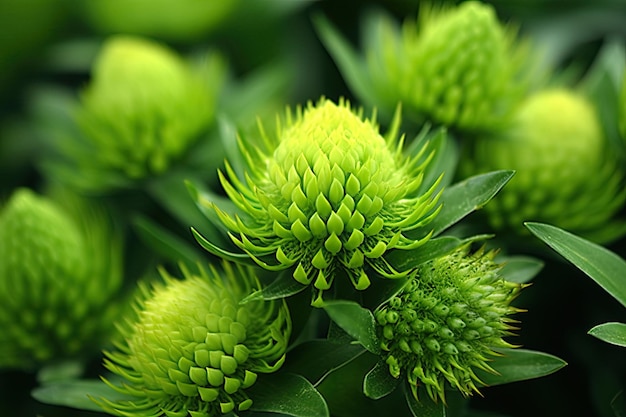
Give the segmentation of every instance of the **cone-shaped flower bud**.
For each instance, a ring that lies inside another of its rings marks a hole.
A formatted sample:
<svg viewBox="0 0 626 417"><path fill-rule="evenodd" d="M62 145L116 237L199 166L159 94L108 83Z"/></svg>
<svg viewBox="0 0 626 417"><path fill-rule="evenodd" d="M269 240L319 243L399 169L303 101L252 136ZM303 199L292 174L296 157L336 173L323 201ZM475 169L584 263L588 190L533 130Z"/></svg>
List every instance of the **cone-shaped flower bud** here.
<svg viewBox="0 0 626 417"><path fill-rule="evenodd" d="M380 37L373 40L368 47L368 67L373 82L380 94L397 96L388 98L384 102L402 102L405 110L417 120L427 119L459 130L472 132L496 129L506 122L528 88L530 79L529 51L525 44L517 40L515 31L499 21L492 6L475 1L467 1L455 7L422 7L417 20L407 20L401 30L394 28L392 21L383 22L378 31Z"/></svg>
<svg viewBox="0 0 626 417"><path fill-rule="evenodd" d="M505 281L499 274L501 266L494 262L495 251L485 252L482 248L471 254L467 245L449 255L430 261L419 268L403 290L375 311L375 316L382 340L381 345L390 374L395 378L406 378L413 394L417 399L417 387L422 386L434 401L445 400L445 389L449 385L468 396L478 391L481 382L475 373L477 369L494 372L488 363L490 356L496 355L494 348L513 347L502 338L511 334L513 320L507 316L520 311L509 304L521 290L522 285Z"/></svg>
<svg viewBox="0 0 626 417"><path fill-rule="evenodd" d="M73 166L72 175L82 177L80 184L84 187L98 190L161 174L176 161L182 158L213 122L215 101L221 66L215 57L210 57L201 70L192 66L166 47L148 40L124 36L119 36L108 39L97 57L92 70L92 79L83 92L76 116L79 132L75 142L60 150Z"/></svg>
<svg viewBox="0 0 626 417"><path fill-rule="evenodd" d="M294 279L304 285L312 285L317 293L312 305L318 305L322 300L322 293L331 287L336 276L347 277L358 291L369 287L372 270L385 277L401 276L407 271L396 271L385 261L384 254L391 249L411 249L423 244L429 238L428 234L415 239L406 237L404 232L426 224L438 213L436 183L421 192L423 172L431 158L426 144L411 158L402 154L403 141L397 138L397 122L386 139L380 135L374 120L364 119L352 111L347 103L336 104L324 98L316 106L310 103L304 111L299 108L295 117L288 112L285 125L279 128L276 137L262 137L268 149L262 150L243 140L241 149L248 161L246 183L238 179L232 169L227 165L228 179L222 174L222 184L230 198L243 213L235 218L214 206L221 221L232 231L231 236L233 242L262 266L274 270L292 268Z"/></svg>
<svg viewBox="0 0 626 417"><path fill-rule="evenodd" d="M256 301L240 304L241 300L259 285L251 270L224 263L223 272L213 268L195 275L183 268L185 280L178 280L162 272L166 285L156 284L151 291L145 287L143 296L138 297L136 308L138 318L136 322L127 321L122 329L125 339L114 352L106 352L105 367L126 380L114 388L137 399L112 401L107 399L96 400L107 413L122 416L182 416L205 417L222 415L249 409L253 401L246 392L256 381L259 373L271 373L282 365L291 331L291 321L285 301Z"/></svg>
<svg viewBox="0 0 626 417"><path fill-rule="evenodd" d="M121 283L121 248L117 238L112 235L111 226L101 211L83 209L72 211L27 189L18 189L0 212L0 333L0 367L33 369L55 360L70 358L98 352L113 330L110 324L118 310L114 301Z"/></svg>
<svg viewBox="0 0 626 417"><path fill-rule="evenodd" d="M523 226L523 221L538 221L553 224L591 239L602 241L612 233L609 223L612 217L622 206L624 201L623 174L617 165L616 158L608 152L604 135L594 108L586 98L573 91L564 89L551 89L536 93L526 100L508 129L496 137L484 137L476 142L472 153L466 156L460 166L464 175L500 169L515 169L516 173L512 180L484 209L492 226L497 229L510 229L522 234L528 233Z"/></svg>

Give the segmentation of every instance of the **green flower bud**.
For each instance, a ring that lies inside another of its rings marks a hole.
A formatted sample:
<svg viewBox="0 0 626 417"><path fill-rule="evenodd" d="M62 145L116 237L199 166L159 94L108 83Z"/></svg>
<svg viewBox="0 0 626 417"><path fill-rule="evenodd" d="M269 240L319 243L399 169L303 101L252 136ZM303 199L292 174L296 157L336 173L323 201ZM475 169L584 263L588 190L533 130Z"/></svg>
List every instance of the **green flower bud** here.
<svg viewBox="0 0 626 417"><path fill-rule="evenodd" d="M461 164L461 172L466 175L500 169L515 169L516 173L512 180L485 208L485 212L493 228L512 230L520 234L528 234L523 225L524 221L546 222L589 237L596 236L599 240L610 219L621 207L626 196L622 187L623 173L618 170L616 159L608 153L604 136L595 109L585 97L567 89L551 89L536 93L526 100L508 129L497 137L483 137L476 142L472 152Z"/></svg>
<svg viewBox="0 0 626 417"><path fill-rule="evenodd" d="M430 235L413 239L405 236L405 232L426 224L437 214L436 183L423 193L419 192L425 168L430 160L426 144L414 158L402 155L402 140L397 141L397 123L386 139L379 134L374 120L363 119L352 111L347 103L341 102L337 105L328 100L322 100L315 106L311 104L303 111L299 108L295 118L288 112L285 126L280 128L276 137L262 137L268 149L262 150L249 141L242 141L242 151L247 160L246 184L237 178L232 168L227 164L228 177L221 175L221 182L229 197L244 214L235 218L213 205L222 223L230 229L233 242L262 266L274 270L293 269L293 279L304 285L312 285L318 295L312 305L318 305L322 300L322 293L331 287L336 276L347 276L356 290L365 290L370 284L369 266L382 277L400 276L407 271L396 271L385 261L384 254L391 249L413 249L424 243Z"/></svg>
<svg viewBox="0 0 626 417"><path fill-rule="evenodd" d="M64 155L76 168L86 188L98 190L162 174L176 161L184 157L190 148L211 125L214 118L216 91L219 79L220 65L214 56L205 64L206 75L196 71L172 51L152 41L124 36L109 38L104 45L94 64L91 81L83 92L81 105L78 109L76 118L80 133L73 148L63 149Z"/></svg>
<svg viewBox="0 0 626 417"><path fill-rule="evenodd" d="M386 102L402 102L405 110L418 120L426 119L464 131L480 131L496 129L506 122L529 87L530 75L528 48L516 40L516 31L500 23L492 6L476 1L467 1L455 7L422 7L417 21L407 20L401 31L394 28L391 22L383 22L378 33L378 37L369 43L368 68L372 81L379 93L388 96Z"/></svg>
<svg viewBox="0 0 626 417"><path fill-rule="evenodd" d="M178 280L161 271L166 284L156 284L151 291L144 287L144 297L138 297L136 308L138 316L137 322L127 321L122 330L126 339L115 352L106 352L105 367L125 380L121 386L115 386L116 390L137 398L133 400L96 400L107 413L122 416L154 416L158 415L203 417L216 416L249 409L253 401L246 392L256 381L259 373L275 372L282 365L291 331L291 321L285 301L256 301L240 304L241 300L259 284L251 269L224 263L224 271L212 267L208 273L203 270L196 275L183 268L185 280Z"/></svg>
<svg viewBox="0 0 626 417"><path fill-rule="evenodd" d="M121 248L117 239L111 235L110 226L103 214L95 209L71 211L27 189L18 189L0 213L0 327L0 367L31 369L39 367L54 360L70 358L99 351L112 332L111 322L118 310L113 300L121 284Z"/></svg>
<svg viewBox="0 0 626 417"><path fill-rule="evenodd" d="M507 316L520 311L509 304L521 291L522 285L505 281L499 274L501 266L493 261L496 251L485 252L483 248L470 254L468 244L451 254L428 262L420 267L401 292L392 300L380 306L374 313L382 340L381 344L390 373L394 378L405 377L416 399L417 387L423 385L431 399L445 401L445 391L447 383L467 396L479 391L477 385L482 384L475 371L479 369L496 373L488 364L490 356L498 355L493 348L514 347L502 338L511 335L513 321ZM387 319L393 313L399 320L393 323Z"/></svg>

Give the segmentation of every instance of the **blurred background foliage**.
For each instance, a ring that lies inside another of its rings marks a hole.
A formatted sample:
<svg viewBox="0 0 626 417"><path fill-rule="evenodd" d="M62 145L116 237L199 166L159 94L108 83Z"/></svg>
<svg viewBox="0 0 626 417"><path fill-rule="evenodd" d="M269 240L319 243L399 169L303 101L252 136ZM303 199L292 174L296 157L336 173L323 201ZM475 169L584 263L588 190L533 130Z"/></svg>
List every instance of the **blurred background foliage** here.
<svg viewBox="0 0 626 417"><path fill-rule="evenodd" d="M164 43L186 57L209 50L218 52L227 64L230 79L235 81L225 95L223 108L235 118L239 110L243 119L254 118L253 113L273 112L287 104L295 104L325 96L334 100L343 97L356 101L316 34L311 19L315 14L324 14L353 45L359 45L360 17L369 9L383 9L400 21L417 13L421 2L416 0L324 1L290 0L153 1L129 0L1 0L0 6L0 194L3 203L18 186L42 191L48 184L40 163L46 152L46 130L41 118L56 118L45 98L59 91L74 95L89 82L91 65L100 45L108 36L119 33L140 35ZM483 416L612 416L611 400L626 384L626 357L623 350L586 335L588 328L607 321L626 321L626 313L620 304L576 269L548 251L532 254L545 259L545 267L532 286L521 295L518 304L529 310L520 316L522 323L520 335L512 342L559 356L570 364L563 370L541 379L490 388L472 400L472 408L483 411ZM493 0L486 2L493 5L502 21L517 24L521 32L546 50L546 64L564 70L578 78L590 68L605 42L612 40L626 42L626 0ZM37 383L34 374L18 371L1 371L0 376L0 414L16 416L97 415L42 405L31 399L29 392ZM160 259L149 252L135 231L129 227L126 232L126 276L136 279ZM118 196L117 209L143 213L159 224L169 225L185 234L185 229L162 207L147 205L137 189L130 200L128 194ZM266 108L244 109L246 93L266 96ZM626 240L622 238L610 245L610 249L626 258ZM275 83L268 93L252 93L244 87L264 88L268 79ZM242 94L238 102L228 107L228 95ZM265 82L247 84L255 75ZM264 70L277 70L267 78L263 78ZM254 124L251 119L240 122Z"/></svg>

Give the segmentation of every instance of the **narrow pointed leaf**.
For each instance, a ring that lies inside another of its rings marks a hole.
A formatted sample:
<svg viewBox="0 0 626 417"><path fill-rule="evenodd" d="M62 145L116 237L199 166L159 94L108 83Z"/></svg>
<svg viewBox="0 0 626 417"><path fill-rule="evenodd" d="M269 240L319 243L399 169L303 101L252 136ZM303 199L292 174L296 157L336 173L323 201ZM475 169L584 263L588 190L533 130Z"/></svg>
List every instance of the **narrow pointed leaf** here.
<svg viewBox="0 0 626 417"><path fill-rule="evenodd" d="M431 239L421 246L412 250L402 250L396 249L391 251L385 255L385 260L395 269L399 271L405 271L416 267L430 260L446 255L463 244L461 239L451 236L442 236L442 237Z"/></svg>
<svg viewBox="0 0 626 417"><path fill-rule="evenodd" d="M388 395L396 389L400 381L399 379L393 378L389 372L388 366L382 361L378 361L372 370L366 374L363 385L363 391L366 396L375 400L382 398Z"/></svg>
<svg viewBox="0 0 626 417"><path fill-rule="evenodd" d="M476 371L476 375L488 386L500 385L520 381L537 378L549 375L557 371L568 364L558 357L545 353L536 351L521 349L496 349L502 355L496 358L489 364L498 374L489 373L481 370Z"/></svg>
<svg viewBox="0 0 626 417"><path fill-rule="evenodd" d="M515 172L511 170L500 170L474 176L452 185L444 190L440 200L442 204L442 209L432 222L427 225L427 230L434 230L434 236L436 236L472 212L481 208L490 201L511 178Z"/></svg>
<svg viewBox="0 0 626 417"><path fill-rule="evenodd" d="M503 263L504 265L501 270L500 275L506 280L510 282L521 283L526 283L530 281L540 272L544 265L542 261L538 259L526 256L513 256L496 259L497 261Z"/></svg>
<svg viewBox="0 0 626 417"><path fill-rule="evenodd" d="M608 343L623 347L626 347L626 324L615 322L609 322L593 327L588 333Z"/></svg>
<svg viewBox="0 0 626 417"><path fill-rule="evenodd" d="M529 222L524 224L532 233L566 259L572 263L591 278L624 306L626 306L626 261L608 249L554 226L546 224Z"/></svg>
<svg viewBox="0 0 626 417"><path fill-rule="evenodd" d="M333 321L368 350L373 353L380 353L380 343L376 331L375 323L373 315L371 311L362 307L358 303L351 301L326 301L322 306Z"/></svg>
<svg viewBox="0 0 626 417"><path fill-rule="evenodd" d="M279 273L277 278L271 283L260 290L253 293L244 298L240 303L243 304L251 301L262 300L273 300L288 297L299 293L309 287L294 280L289 271L284 271Z"/></svg>
<svg viewBox="0 0 626 417"><path fill-rule="evenodd" d="M288 373L279 373L271 375L266 375L262 376L263 380L256 384L248 391L250 395L254 400L251 410L258 412L276 413L282 415L296 417L325 417L329 416L329 412L328 407L323 397L310 382L303 377L299 375Z"/></svg>
<svg viewBox="0 0 626 417"><path fill-rule="evenodd" d="M205 238L196 230L193 227L191 230L194 237L199 244L206 250L210 253L221 258L232 261L238 263L246 264L251 265L256 265L252 259L248 255L244 253L240 253L232 252L228 250L218 246Z"/></svg>
<svg viewBox="0 0 626 417"><path fill-rule="evenodd" d="M174 262L185 261L193 264L199 261L202 257L198 250L189 243L146 217L140 215L135 218L133 223L140 236L146 244L159 254Z"/></svg>
<svg viewBox="0 0 626 417"><path fill-rule="evenodd" d="M60 380L39 387L34 389L31 394L35 399L45 404L69 407L82 410L95 411L103 411L94 401L89 398L106 398L113 401L133 400L135 397L117 392L100 380Z"/></svg>

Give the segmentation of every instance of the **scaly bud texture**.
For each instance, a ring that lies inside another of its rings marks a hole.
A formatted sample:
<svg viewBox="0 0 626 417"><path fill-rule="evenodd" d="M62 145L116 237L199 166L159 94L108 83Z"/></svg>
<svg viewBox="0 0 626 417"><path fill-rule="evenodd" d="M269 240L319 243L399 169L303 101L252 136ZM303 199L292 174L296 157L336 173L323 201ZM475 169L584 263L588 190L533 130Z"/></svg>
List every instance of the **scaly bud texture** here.
<svg viewBox="0 0 626 417"><path fill-rule="evenodd" d="M405 158L402 153L402 140L396 143L395 131L386 139L381 136L372 120L364 120L350 109L348 104L321 100L316 107L311 104L303 111L299 110L294 120L288 112L286 127L280 128L276 139L265 138L269 154L244 142L242 149L248 161L247 185L238 180L232 169L227 169L230 181L222 175L222 183L229 197L247 216L235 218L215 207L220 219L232 232L232 240L262 266L278 270L293 267L293 279L304 285L312 284L318 294L312 305L318 305L322 300L322 293L330 288L337 274L346 274L356 289L365 290L370 284L366 266L386 277L402 276L405 271L395 271L384 259L385 252L391 249L412 249L424 243L429 235L416 240L408 238L402 233L428 223L437 213L436 183L421 195L416 195L422 182L423 172L430 159L425 145L415 157ZM265 259L268 255L274 256L275 261Z"/></svg>
<svg viewBox="0 0 626 417"><path fill-rule="evenodd" d="M498 354L492 349L502 347L514 347L502 339L514 329L508 315L521 311L509 305L523 286L505 281L498 274L501 266L494 262L495 251L484 252L482 249L470 254L468 247L464 247L451 254L424 264L403 290L374 312L381 336L381 346L384 351L390 374L395 378L406 377L416 400L418 387L423 385L431 399L444 401L447 382L466 396L478 391L476 384L482 383L475 373L476 368L495 373L488 363L489 357Z"/></svg>
<svg viewBox="0 0 626 417"><path fill-rule="evenodd" d="M98 344L110 331L110 323L114 310L108 307L120 284L120 277L104 273L97 261L92 262L93 251L88 248L101 248L99 255L104 256L105 249L98 245L111 245L111 242L92 242L91 237L100 235L98 229L103 223L89 223L93 231L87 232L80 227L66 211L49 199L38 195L27 189L18 189L12 196L0 213L0 328L0 367L32 369L57 359L71 358L89 349L96 351L101 348Z"/></svg>
<svg viewBox="0 0 626 417"><path fill-rule="evenodd" d="M522 66L526 52L515 42L515 33L500 23L492 6L474 1L467 1L454 8L433 9L422 8L417 26L412 22L407 22L402 32L401 53L387 59L403 60L400 64L393 62L388 63L389 68L399 68L400 74L395 80L401 87L393 90L400 92L400 99L407 110L439 123L468 131L482 131L499 127L508 119L528 85L528 80L524 78Z"/></svg>
<svg viewBox="0 0 626 417"><path fill-rule="evenodd" d="M251 270L224 263L223 272L213 268L208 272L202 271L200 275L194 275L183 269L185 280L178 280L164 273L165 285L156 285L150 293L147 289L137 303L138 320L134 323L128 321L123 329L125 340L115 352L106 352L105 367L125 379L121 386L112 386L120 392L136 397L135 400L96 400L106 412L114 415L145 417L149 416L210 417L249 409L253 402L246 392L256 381L259 373L275 372L282 364L291 330L291 319L284 301L257 301L241 304L241 300L253 290L252 285L259 285Z"/></svg>
<svg viewBox="0 0 626 417"><path fill-rule="evenodd" d="M496 229L510 229L522 234L527 233L523 221L537 221L546 222L585 235L601 230L622 205L625 197L623 189L623 173L617 168L615 158L607 152L605 139L595 109L585 97L567 89L551 89L536 93L526 100L509 128L498 137L483 137L476 142L473 153L462 161L461 170L464 175L500 169L515 169L516 173L512 180L485 209L490 222Z"/></svg>
<svg viewBox="0 0 626 417"><path fill-rule="evenodd" d="M103 180L98 177L111 177L108 182L114 182L117 178L133 180L162 173L177 159L181 157L213 121L215 96L214 87L172 51L156 43L139 38L120 36L112 38L105 43L93 67L92 80L82 94L82 105L79 109L77 119L82 135L84 152L69 156L74 158L79 168L93 176L91 187L98 188Z"/></svg>

